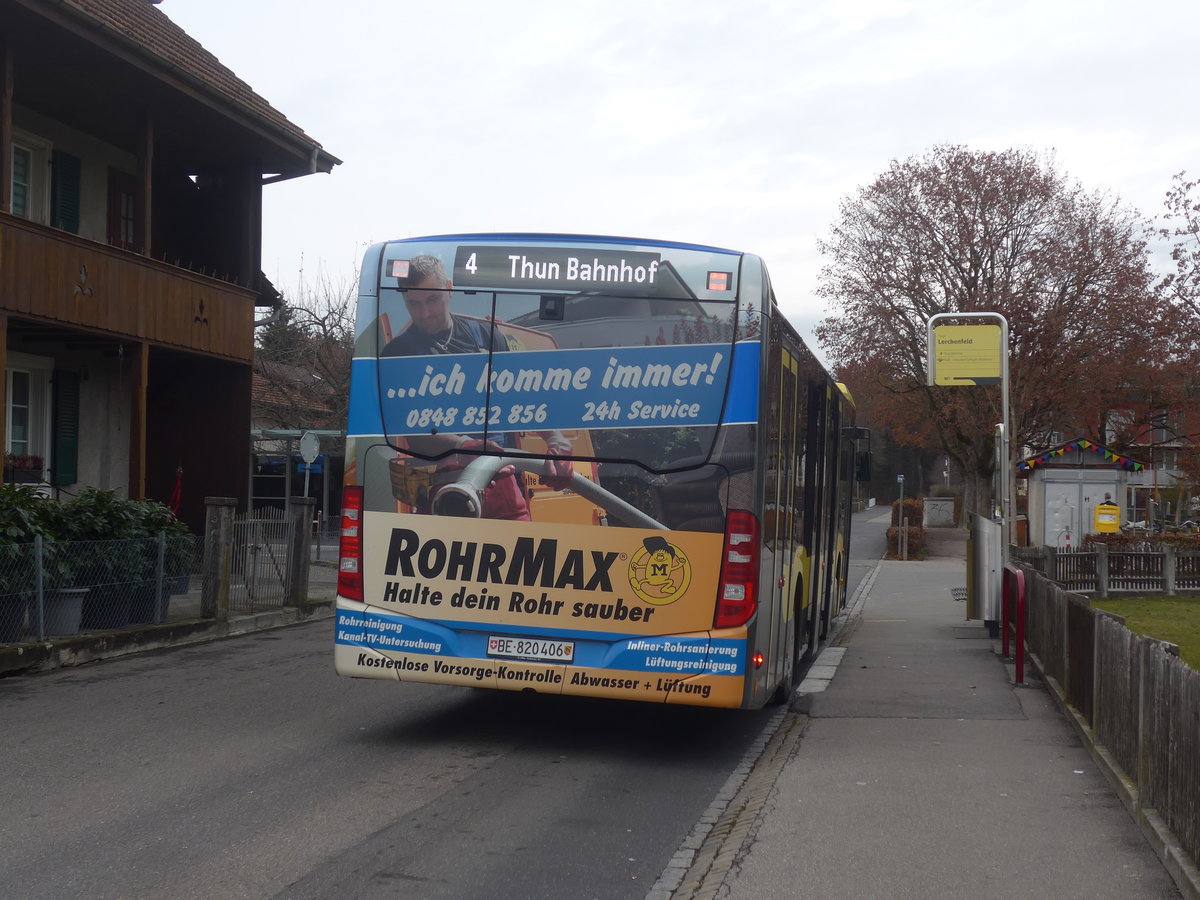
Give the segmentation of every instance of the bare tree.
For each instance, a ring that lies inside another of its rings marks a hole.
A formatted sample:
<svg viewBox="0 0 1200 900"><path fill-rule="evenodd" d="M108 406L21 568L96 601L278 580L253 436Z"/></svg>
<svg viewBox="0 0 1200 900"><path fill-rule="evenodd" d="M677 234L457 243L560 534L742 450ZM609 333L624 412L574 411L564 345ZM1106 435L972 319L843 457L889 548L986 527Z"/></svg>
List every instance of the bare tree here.
<svg viewBox="0 0 1200 900"><path fill-rule="evenodd" d="M918 157L896 162L874 182L842 202L839 219L820 249L827 256L820 291L836 311L817 328L818 338L836 367L852 376L854 392L883 391L888 399L878 411L893 432L915 445L944 451L966 472L969 508L982 509L993 468L993 427L1001 418L997 388L942 388L926 386L927 321L936 313L998 311L1010 322L1013 433L1017 446L1040 443L1053 430L1069 427L1097 437L1104 410L1148 377L1161 359L1164 307L1153 290L1146 245L1146 224L1133 212L1101 193L1090 193L1058 172L1052 159L1027 150L980 152L944 145Z"/></svg>
<svg viewBox="0 0 1200 900"><path fill-rule="evenodd" d="M345 429L348 405L350 368L353 351L357 273L343 279L335 279L322 272L311 286L302 286L294 300L285 300L283 307L258 331L255 361L256 385L254 411L256 420L270 427L285 429Z"/></svg>
<svg viewBox="0 0 1200 900"><path fill-rule="evenodd" d="M1170 298L1188 308L1193 314L1200 315L1200 195L1200 181L1186 179L1186 172L1180 172L1174 178L1174 185L1168 190L1165 203L1166 213L1163 218L1169 224L1159 230L1160 236L1172 242L1171 255L1177 270L1163 279L1162 286Z"/></svg>

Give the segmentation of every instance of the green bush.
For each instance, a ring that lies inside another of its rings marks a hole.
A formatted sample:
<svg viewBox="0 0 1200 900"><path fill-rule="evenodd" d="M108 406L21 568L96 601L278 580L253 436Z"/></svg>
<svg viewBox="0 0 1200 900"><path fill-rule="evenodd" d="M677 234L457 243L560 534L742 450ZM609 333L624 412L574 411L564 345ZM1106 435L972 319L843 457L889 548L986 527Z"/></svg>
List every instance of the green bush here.
<svg viewBox="0 0 1200 900"><path fill-rule="evenodd" d="M15 548L33 541L38 534L56 546L46 548L45 565L51 586L76 586L83 580L92 584L137 581L152 577L157 563L157 544L149 540L166 533L168 540L168 574L183 574L190 565L191 541L173 540L190 534L187 527L164 505L156 501L120 498L115 492L89 488L65 502L45 497L30 485L1 484L0 497L0 594L32 589L33 577L27 566L4 566L6 559L33 558ZM115 552L113 544L95 543L89 547L66 549L65 542L132 541Z"/></svg>
<svg viewBox="0 0 1200 900"><path fill-rule="evenodd" d="M27 546L38 534L52 538L56 536L48 530L47 517L49 501L31 485L0 483L0 596L20 596L33 592L36 575L33 552Z"/></svg>

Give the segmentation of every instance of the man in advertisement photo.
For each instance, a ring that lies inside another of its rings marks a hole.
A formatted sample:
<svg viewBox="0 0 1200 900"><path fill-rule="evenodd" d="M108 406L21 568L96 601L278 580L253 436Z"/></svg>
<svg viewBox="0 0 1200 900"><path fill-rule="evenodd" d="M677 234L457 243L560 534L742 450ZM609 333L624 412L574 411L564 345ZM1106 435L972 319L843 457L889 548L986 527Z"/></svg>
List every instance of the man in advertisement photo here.
<svg viewBox="0 0 1200 900"><path fill-rule="evenodd" d="M492 321L452 313L450 306L454 287L440 258L421 253L407 260L406 271L396 273L411 323L380 350L380 357L473 353L507 352L510 348L504 336ZM429 513L435 492L458 476L480 450L498 455L517 448L517 435L507 432L460 434L446 432L408 436L408 448L422 456L435 457L452 450L467 451L446 456L433 467L407 456L398 456L389 463L394 496L418 512ZM531 517L521 478L511 465L500 468L483 493L480 517L528 522ZM558 491L569 487L574 473L571 459L572 445L559 430L537 432L545 443L547 459L541 483Z"/></svg>

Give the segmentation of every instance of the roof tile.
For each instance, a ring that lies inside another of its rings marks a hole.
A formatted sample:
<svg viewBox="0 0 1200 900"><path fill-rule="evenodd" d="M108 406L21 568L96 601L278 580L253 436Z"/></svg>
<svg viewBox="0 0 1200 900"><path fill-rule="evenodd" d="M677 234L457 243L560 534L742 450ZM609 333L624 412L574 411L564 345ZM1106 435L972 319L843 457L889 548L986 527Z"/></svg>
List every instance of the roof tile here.
<svg viewBox="0 0 1200 900"><path fill-rule="evenodd" d="M147 52L229 98L250 112L267 120L319 147L320 145L277 110L160 10L149 0L61 0L65 5L75 9L104 28L118 33L139 45Z"/></svg>

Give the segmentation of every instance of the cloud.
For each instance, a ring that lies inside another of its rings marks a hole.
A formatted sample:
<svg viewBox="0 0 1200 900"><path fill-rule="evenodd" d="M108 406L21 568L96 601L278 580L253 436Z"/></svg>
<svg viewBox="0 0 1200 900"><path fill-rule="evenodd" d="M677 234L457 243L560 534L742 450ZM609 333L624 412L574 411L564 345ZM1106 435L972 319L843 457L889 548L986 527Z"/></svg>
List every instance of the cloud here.
<svg viewBox="0 0 1200 900"><path fill-rule="evenodd" d="M726 3L713 0L581 0L575 3L522 0L504 4L467 0L417 6L373 0L341 0L335 14L315 19L278 0L165 1L160 7L289 117L346 163L332 174L273 185L265 191L264 269L286 285L300 264L348 270L369 241L431 233L515 229L608 233L708 243L759 253L767 262L784 312L806 326L825 312L814 296L821 264L815 244L837 217L838 203L899 160L945 142L981 149L1056 148L1061 169L1093 189L1107 189L1148 214L1157 214L1173 173L1196 164L1200 130L1185 110L1197 77L1192 40L1200 28L1200 6L1181 0L1138 6L1107 0L1061 2L928 0Z"/></svg>

